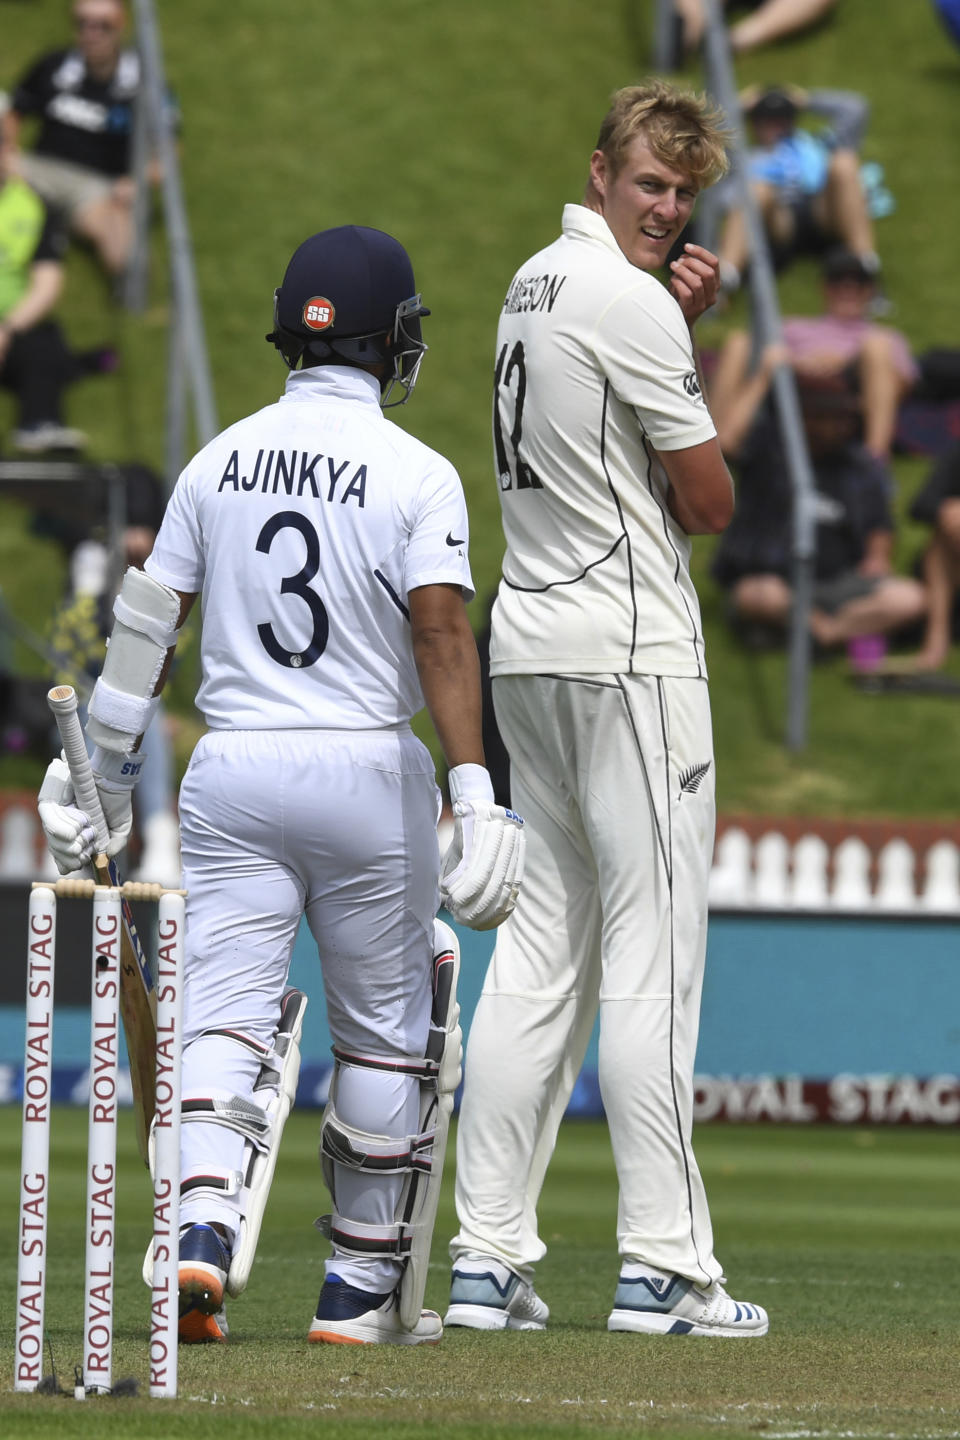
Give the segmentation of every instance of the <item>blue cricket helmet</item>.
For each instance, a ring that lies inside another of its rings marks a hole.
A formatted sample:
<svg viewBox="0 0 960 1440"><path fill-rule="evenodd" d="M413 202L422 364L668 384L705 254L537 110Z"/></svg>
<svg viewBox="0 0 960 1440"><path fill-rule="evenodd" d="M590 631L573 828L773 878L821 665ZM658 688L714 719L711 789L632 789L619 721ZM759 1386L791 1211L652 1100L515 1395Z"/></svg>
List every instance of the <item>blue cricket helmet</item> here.
<svg viewBox="0 0 960 1440"><path fill-rule="evenodd" d="M421 337L420 317L430 313L416 290L412 265L405 249L394 237L375 229L352 225L327 229L308 238L295 250L274 298L274 331L265 338L274 344L290 367L341 364L366 367L383 363L389 368L381 381L383 407L405 403L414 387L426 346ZM398 384L403 392L398 400L387 399Z"/></svg>

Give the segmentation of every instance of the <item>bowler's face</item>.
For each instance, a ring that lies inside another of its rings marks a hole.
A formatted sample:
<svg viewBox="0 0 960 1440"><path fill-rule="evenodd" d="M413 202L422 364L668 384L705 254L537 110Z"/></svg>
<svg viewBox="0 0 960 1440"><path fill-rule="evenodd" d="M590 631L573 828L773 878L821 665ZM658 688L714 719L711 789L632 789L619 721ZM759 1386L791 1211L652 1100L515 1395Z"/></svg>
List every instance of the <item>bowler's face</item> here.
<svg viewBox="0 0 960 1440"><path fill-rule="evenodd" d="M689 175L666 164L655 157L642 137L635 137L627 147L621 167L614 176L602 151L595 151L591 159L591 172L594 188L600 197L601 211L620 248L630 263L643 270L653 270L663 265L673 244L691 217L698 189Z"/></svg>

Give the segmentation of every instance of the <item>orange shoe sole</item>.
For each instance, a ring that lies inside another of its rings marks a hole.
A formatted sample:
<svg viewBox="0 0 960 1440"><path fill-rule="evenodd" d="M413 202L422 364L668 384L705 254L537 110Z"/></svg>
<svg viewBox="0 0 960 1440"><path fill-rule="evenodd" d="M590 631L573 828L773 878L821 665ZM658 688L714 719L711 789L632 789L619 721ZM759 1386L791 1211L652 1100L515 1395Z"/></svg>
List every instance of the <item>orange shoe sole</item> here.
<svg viewBox="0 0 960 1440"><path fill-rule="evenodd" d="M366 1345L374 1342L365 1341L355 1337L346 1336L338 1333L322 1331L316 1331L308 1334L308 1342L316 1344Z"/></svg>
<svg viewBox="0 0 960 1440"><path fill-rule="evenodd" d="M226 1337L220 1328L214 1315L207 1315L194 1309L179 1318L178 1335L180 1342L185 1344L226 1343Z"/></svg>

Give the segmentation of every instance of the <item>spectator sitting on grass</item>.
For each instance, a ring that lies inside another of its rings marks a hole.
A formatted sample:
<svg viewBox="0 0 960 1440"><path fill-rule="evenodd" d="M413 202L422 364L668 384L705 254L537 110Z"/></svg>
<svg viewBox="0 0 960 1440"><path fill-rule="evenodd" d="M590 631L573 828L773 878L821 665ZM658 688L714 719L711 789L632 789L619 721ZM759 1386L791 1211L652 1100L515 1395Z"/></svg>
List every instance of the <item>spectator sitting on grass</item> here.
<svg viewBox="0 0 960 1440"><path fill-rule="evenodd" d="M735 54L749 51L778 41L821 20L834 8L838 0L722 0L722 6L731 11L747 9L751 12L728 27L730 48ZM684 49L691 51L701 43L706 17L704 0L674 0L674 7L681 20Z"/></svg>
<svg viewBox="0 0 960 1440"><path fill-rule="evenodd" d="M871 215L860 173L859 146L868 112L865 100L849 91L805 92L793 86L745 91L740 100L757 142L745 155L746 173L771 244L775 266L781 267L799 253L820 251L829 245L840 244L857 255L866 269L879 273ZM749 237L745 213L738 207L730 210L722 228L719 246L722 282L727 293L737 290L749 260ZM801 110L816 111L832 122L832 130L816 133L797 124Z"/></svg>
<svg viewBox="0 0 960 1440"><path fill-rule="evenodd" d="M133 104L142 79L137 51L122 46L127 14L122 0L76 0L73 10L75 46L42 55L16 85L5 124L9 142L17 147L23 117L38 117L41 126L34 150L19 155L19 172L35 188L48 205L59 210L72 231L91 243L110 276L122 274L128 262L132 243L132 210L135 185L130 173Z"/></svg>
<svg viewBox="0 0 960 1440"><path fill-rule="evenodd" d="M52 222L40 198L24 181L10 173L10 151L0 132L0 385L14 394L18 409L17 426L11 437L13 447L29 454L77 449L86 441L83 434L62 424L62 394L68 382L82 375L111 367L113 354L105 349L78 354L71 352L52 313L62 290L65 236Z"/></svg>
<svg viewBox="0 0 960 1440"><path fill-rule="evenodd" d="M916 654L904 657L895 668L905 671L934 671L942 668L948 657L952 641L960 635L960 440L936 460L924 485L915 496L910 508L910 518L932 526L932 535L921 558L920 568L929 595L925 630L920 650Z"/></svg>
<svg viewBox="0 0 960 1440"><path fill-rule="evenodd" d="M897 329L871 321L870 310L876 295L876 275L860 256L846 250L830 251L823 262L824 311L817 317L787 317L783 323L783 341L799 381L839 380L859 401L864 446L877 458L888 461L892 447L899 406L919 378L919 370L906 337Z"/></svg>
<svg viewBox="0 0 960 1440"><path fill-rule="evenodd" d="M843 646L858 637L890 634L922 618L928 603L920 581L891 573L894 528L889 505L890 478L886 466L854 438L858 418L850 396L841 385L819 384L799 388L816 489L816 563L810 630L816 643L826 649ZM735 334L722 351L710 389L710 406L724 453L739 471L736 513L715 552L711 573L729 593L733 621L745 636L761 641L782 633L792 610L792 493L769 391L775 369L790 359L783 345L767 347L754 373L749 372L749 347Z"/></svg>

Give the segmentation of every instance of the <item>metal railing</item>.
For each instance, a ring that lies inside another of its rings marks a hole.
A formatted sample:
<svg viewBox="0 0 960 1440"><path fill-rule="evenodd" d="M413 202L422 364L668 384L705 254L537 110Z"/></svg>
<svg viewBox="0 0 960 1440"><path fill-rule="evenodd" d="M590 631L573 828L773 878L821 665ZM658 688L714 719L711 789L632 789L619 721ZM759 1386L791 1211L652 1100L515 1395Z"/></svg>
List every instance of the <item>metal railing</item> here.
<svg viewBox="0 0 960 1440"><path fill-rule="evenodd" d="M125 298L129 308L142 309L146 302L150 165L155 158L160 170L163 214L169 249L171 304L167 387L166 458L165 471L168 489L172 488L185 460L187 433L187 401L191 401L198 441L203 445L218 433L216 408L172 116L165 83L162 50L153 0L133 0L136 39L142 66L141 84L135 108L133 162L136 187L134 248L126 280Z"/></svg>
<svg viewBox="0 0 960 1440"><path fill-rule="evenodd" d="M806 746L809 702L809 675L812 645L809 624L816 552L815 527L815 486L794 373L788 364L779 364L773 372L772 389L792 496L791 609L788 644L788 686L785 743L794 752ZM707 88L724 112L733 135L731 185L738 204L743 208L748 230L750 253L748 280L752 309L755 354L781 338L781 319L771 254L763 222L749 185L743 160L745 147L743 125L727 31L717 0L704 0L706 22L702 46ZM657 0L654 46L655 64L673 56L675 35L675 11L673 0Z"/></svg>

